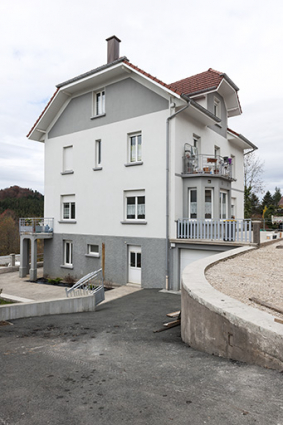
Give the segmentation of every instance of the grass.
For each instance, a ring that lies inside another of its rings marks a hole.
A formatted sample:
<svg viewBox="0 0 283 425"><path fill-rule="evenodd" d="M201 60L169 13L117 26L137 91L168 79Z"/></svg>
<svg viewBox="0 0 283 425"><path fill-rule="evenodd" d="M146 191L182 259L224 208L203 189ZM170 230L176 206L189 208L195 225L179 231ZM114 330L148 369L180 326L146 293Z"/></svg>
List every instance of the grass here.
<svg viewBox="0 0 283 425"><path fill-rule="evenodd" d="M11 304L15 302L11 301L0 298L0 305L2 305Z"/></svg>

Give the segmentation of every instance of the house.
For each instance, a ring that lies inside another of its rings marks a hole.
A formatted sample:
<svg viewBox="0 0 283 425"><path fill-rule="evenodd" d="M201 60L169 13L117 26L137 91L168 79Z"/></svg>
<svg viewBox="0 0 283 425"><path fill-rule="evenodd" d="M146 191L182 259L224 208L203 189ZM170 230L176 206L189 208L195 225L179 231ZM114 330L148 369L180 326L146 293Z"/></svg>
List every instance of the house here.
<svg viewBox="0 0 283 425"><path fill-rule="evenodd" d="M131 282L147 287L179 289L181 271L185 264L197 258L235 247L235 243L243 241L243 229L247 233L247 223L236 219L243 217L244 190L243 157L245 151L257 149L251 142L228 127L228 119L241 114L237 87L226 74L212 69L170 84L166 84L131 63L125 56L120 57L119 50L120 40L115 36L108 38L108 63L57 85L55 93L29 133L28 138L45 144L45 216L40 223L42 231L26 232L24 222L21 231L21 264L20 273L23 277L28 272L27 251L30 240L33 259L36 252L36 241L38 237L45 239L44 256L44 274L55 277L71 276L78 278L100 267L102 244L105 248L105 279L122 285ZM36 263L32 259L31 276L36 278ZM225 220L235 219L231 224ZM210 242L216 238L218 242Z"/></svg>

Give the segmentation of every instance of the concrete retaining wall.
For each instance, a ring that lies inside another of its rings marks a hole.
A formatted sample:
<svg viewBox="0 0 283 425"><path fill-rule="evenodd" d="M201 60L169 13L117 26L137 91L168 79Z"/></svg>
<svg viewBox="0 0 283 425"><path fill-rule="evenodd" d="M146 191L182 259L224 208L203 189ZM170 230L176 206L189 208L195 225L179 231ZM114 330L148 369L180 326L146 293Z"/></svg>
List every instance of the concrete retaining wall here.
<svg viewBox="0 0 283 425"><path fill-rule="evenodd" d="M212 287L205 278L205 270L213 264L226 258L241 254L253 248L243 247L234 250L196 261L185 268L182 277L182 307L181 334L184 342L197 349L215 355L279 370L283 370L283 325L276 323L272 315L246 305L223 294Z"/></svg>
<svg viewBox="0 0 283 425"><path fill-rule="evenodd" d="M73 313L91 311L95 311L95 295L89 295L91 296L86 296L67 298L58 299L54 300L42 301L23 303L12 304L0 306L0 321L16 319L27 317L61 314Z"/></svg>

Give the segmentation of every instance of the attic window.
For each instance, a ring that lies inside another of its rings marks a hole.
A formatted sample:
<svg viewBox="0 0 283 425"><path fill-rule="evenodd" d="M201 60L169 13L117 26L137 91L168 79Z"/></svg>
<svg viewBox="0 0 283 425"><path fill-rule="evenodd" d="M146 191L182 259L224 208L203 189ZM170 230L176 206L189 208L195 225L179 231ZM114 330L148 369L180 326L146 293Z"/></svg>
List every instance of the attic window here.
<svg viewBox="0 0 283 425"><path fill-rule="evenodd" d="M93 93L93 116L105 115L105 90L101 90L101 91Z"/></svg>
<svg viewBox="0 0 283 425"><path fill-rule="evenodd" d="M216 117L221 118L221 105L220 100L215 97L214 96L213 112Z"/></svg>

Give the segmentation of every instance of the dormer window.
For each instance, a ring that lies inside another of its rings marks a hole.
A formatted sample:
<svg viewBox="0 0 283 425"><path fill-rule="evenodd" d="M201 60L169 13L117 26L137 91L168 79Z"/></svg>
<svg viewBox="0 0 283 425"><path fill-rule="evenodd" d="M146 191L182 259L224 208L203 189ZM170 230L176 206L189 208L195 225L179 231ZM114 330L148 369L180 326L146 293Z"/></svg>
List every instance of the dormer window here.
<svg viewBox="0 0 283 425"><path fill-rule="evenodd" d="M214 96L213 112L216 117L221 118L221 104L219 99L215 97Z"/></svg>
<svg viewBox="0 0 283 425"><path fill-rule="evenodd" d="M101 90L101 91L93 93L93 116L105 115L105 90Z"/></svg>

